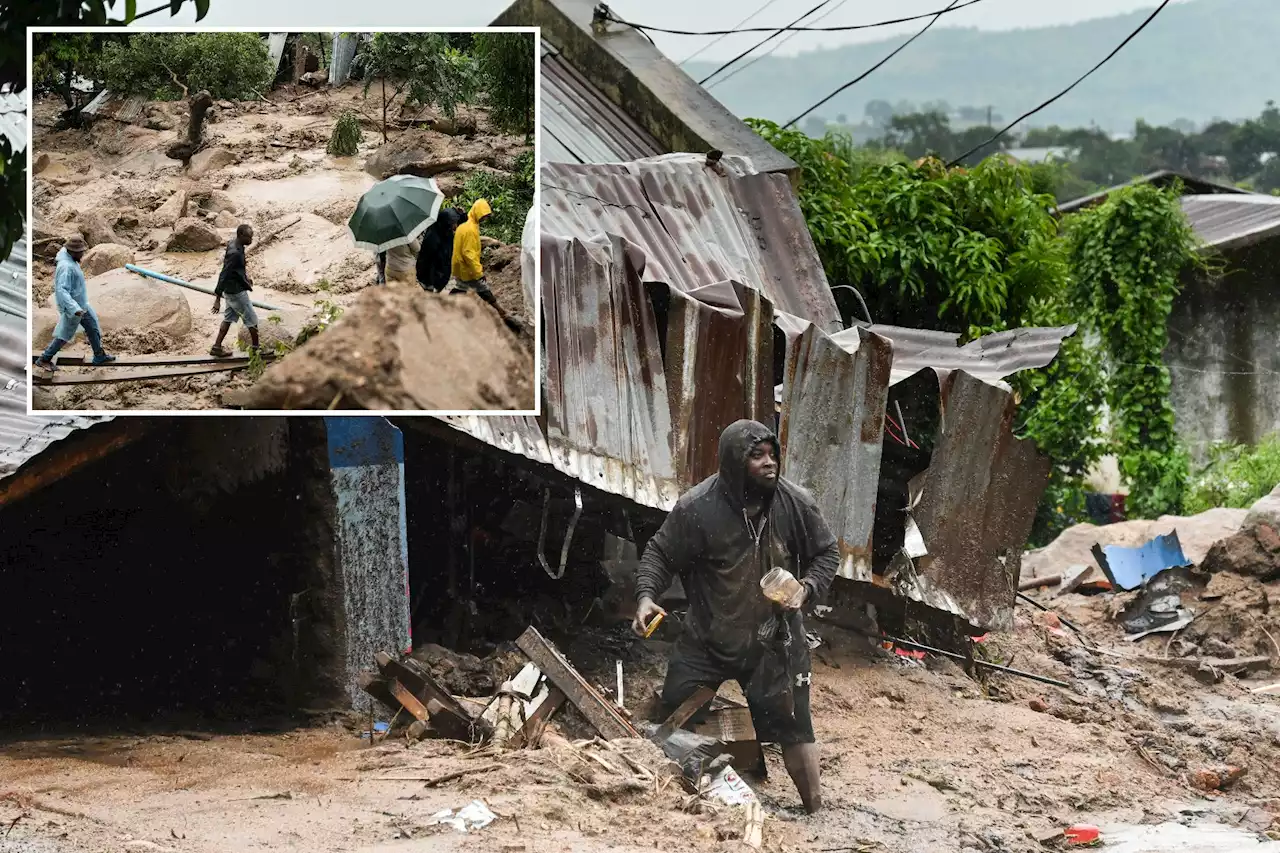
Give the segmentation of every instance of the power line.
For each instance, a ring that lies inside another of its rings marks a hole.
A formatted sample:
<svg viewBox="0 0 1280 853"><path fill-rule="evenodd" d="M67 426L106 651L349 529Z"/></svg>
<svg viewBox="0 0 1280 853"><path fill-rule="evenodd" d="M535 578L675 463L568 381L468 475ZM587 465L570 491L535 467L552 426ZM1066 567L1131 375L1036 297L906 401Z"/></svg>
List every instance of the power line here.
<svg viewBox="0 0 1280 853"><path fill-rule="evenodd" d="M842 85L818 102L784 125L784 129L794 125L806 116L849 88L863 80L888 62L904 49L929 30L944 14L957 8L958 0L952 0L950 6L934 14L927 24L915 34L877 63L857 77ZM970 5L980 0L970 0L966 5Z"/></svg>
<svg viewBox="0 0 1280 853"><path fill-rule="evenodd" d="M804 32L838 32L862 30L913 22L957 11L982 1L980 0L967 0L961 4L954 3L943 9L911 16L865 24L826 27L798 26L796 24L817 10L812 10L790 24L780 28L772 27L759 27L727 30L695 31L675 30L634 23L618 17L610 9L605 18L610 21L637 29L673 35L694 36L721 36L741 33L762 32L770 32L775 33L791 31Z"/></svg>
<svg viewBox="0 0 1280 853"><path fill-rule="evenodd" d="M711 86L718 85L723 83L750 67L762 59L773 54L789 41L797 36L798 32L794 31L776 45L763 53L758 55L715 82ZM814 20L815 24L839 10L849 0L841 0L837 5Z"/></svg>
<svg viewBox="0 0 1280 853"><path fill-rule="evenodd" d="M787 30L787 26L774 31L767 37L730 60L699 81L699 85L705 86L710 79L736 63L743 58ZM825 0L793 21L793 26L816 12L832 0Z"/></svg>
<svg viewBox="0 0 1280 853"><path fill-rule="evenodd" d="M722 34L704 45L692 54L678 64L684 65L727 37L727 34ZM766 0L765 3L735 25L735 30L741 27L778 1L776 0Z"/></svg>
<svg viewBox="0 0 1280 853"><path fill-rule="evenodd" d="M1023 121L1051 105L1072 91L1082 82L1098 70L1115 56L1153 21L1172 0L1164 0L1145 20L1105 57L1066 88L1030 111L1020 116L986 141L974 147L949 163L948 168L953 167L961 163L974 153L995 142Z"/></svg>

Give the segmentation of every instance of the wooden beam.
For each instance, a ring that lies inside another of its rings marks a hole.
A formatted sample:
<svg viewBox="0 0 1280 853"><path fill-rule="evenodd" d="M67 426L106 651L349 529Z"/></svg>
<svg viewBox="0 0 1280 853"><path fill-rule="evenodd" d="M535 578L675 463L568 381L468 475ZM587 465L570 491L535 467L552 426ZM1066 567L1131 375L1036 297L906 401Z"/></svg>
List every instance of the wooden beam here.
<svg viewBox="0 0 1280 853"><path fill-rule="evenodd" d="M559 688L605 739L639 739L639 733L612 703L602 697L545 637L531 626L517 639L516 644L555 686Z"/></svg>
<svg viewBox="0 0 1280 853"><path fill-rule="evenodd" d="M406 711L418 720L425 722L430 722L430 716L426 707L395 678L390 678L387 684L389 691Z"/></svg>
<svg viewBox="0 0 1280 853"><path fill-rule="evenodd" d="M557 687L551 686L547 695L534 712L529 716L520 732L510 741L509 746L514 749L525 748L536 748L540 742L543 734L550 719L566 700L565 694Z"/></svg>
<svg viewBox="0 0 1280 853"><path fill-rule="evenodd" d="M56 442L21 466L15 473L0 481L0 507L10 505L135 442L156 428L151 419L126 418L94 425Z"/></svg>

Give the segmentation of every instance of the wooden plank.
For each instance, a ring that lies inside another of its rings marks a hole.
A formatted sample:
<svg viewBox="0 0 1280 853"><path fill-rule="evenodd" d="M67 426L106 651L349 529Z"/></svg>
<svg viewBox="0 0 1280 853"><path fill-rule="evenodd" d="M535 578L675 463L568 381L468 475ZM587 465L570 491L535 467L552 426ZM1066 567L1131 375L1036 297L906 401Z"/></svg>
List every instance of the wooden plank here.
<svg viewBox="0 0 1280 853"><path fill-rule="evenodd" d="M430 716L425 706L395 678L390 678L387 683L388 689L402 707L418 720L425 722L430 722Z"/></svg>
<svg viewBox="0 0 1280 853"><path fill-rule="evenodd" d="M551 685L545 698L528 717L524 726L512 739L509 745L514 749L523 748L536 748L540 742L543 734L550 719L566 700L565 694L557 687Z"/></svg>
<svg viewBox="0 0 1280 853"><path fill-rule="evenodd" d="M170 366L249 363L249 355L220 358L208 355L150 355L118 357L116 361L101 365L92 365L92 356L78 355L59 355L55 360L58 367L86 367L106 369L140 366ZM265 361L270 361L275 357L273 353L264 353L261 358ZM33 357L33 364L40 355L36 353Z"/></svg>
<svg viewBox="0 0 1280 853"><path fill-rule="evenodd" d="M1018 586L1018 591L1026 591L1051 586L1055 586L1061 583L1062 576L1059 574L1038 577L1034 577L1021 580Z"/></svg>
<svg viewBox="0 0 1280 853"><path fill-rule="evenodd" d="M611 702L605 699L573 668L559 651L531 625L517 640L516 644L547 677L606 739L640 738L639 733Z"/></svg>
<svg viewBox="0 0 1280 853"><path fill-rule="evenodd" d="M164 423L164 419L123 418L85 428L50 446L42 453L26 462L14 473L0 481L0 506L9 505L47 486L112 453L132 444Z"/></svg>
<svg viewBox="0 0 1280 853"><path fill-rule="evenodd" d="M33 384L44 386L59 386L93 384L111 384L123 382L176 378L245 369L249 366L246 360L242 363L205 365L190 367L179 370L165 370L129 373L101 373L66 375L56 373L51 376L38 371L33 374Z"/></svg>
<svg viewBox="0 0 1280 853"><path fill-rule="evenodd" d="M759 801L754 799L746 804L746 824L744 830L744 842L747 847L758 850L763 846L764 811Z"/></svg>
<svg viewBox="0 0 1280 853"><path fill-rule="evenodd" d="M682 727L701 709L715 698L716 690L705 686L700 688L680 705L668 718L663 724L663 728L673 731Z"/></svg>
<svg viewBox="0 0 1280 853"><path fill-rule="evenodd" d="M488 736L492 730L479 721L474 721L461 705L446 691L442 689L429 672L411 660L398 661L385 651L375 654L375 661L381 673L389 679L394 678L407 688L428 709L433 729L448 738L470 742L476 740L478 735ZM431 711L433 702L437 704L443 713Z"/></svg>

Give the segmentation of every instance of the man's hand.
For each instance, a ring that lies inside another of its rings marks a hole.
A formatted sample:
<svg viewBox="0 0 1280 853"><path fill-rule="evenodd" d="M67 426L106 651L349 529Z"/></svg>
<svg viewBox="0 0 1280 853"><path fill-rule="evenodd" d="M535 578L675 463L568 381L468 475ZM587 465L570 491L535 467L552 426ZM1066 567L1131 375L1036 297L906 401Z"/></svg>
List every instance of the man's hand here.
<svg viewBox="0 0 1280 853"><path fill-rule="evenodd" d="M801 588L794 598L783 607L784 610L791 611L797 611L802 609L809 595L809 586L805 584L801 584Z"/></svg>
<svg viewBox="0 0 1280 853"><path fill-rule="evenodd" d="M639 600L635 617L633 621L633 631L639 636L643 637L647 628L654 618L660 615L666 616L666 612L650 598L644 597Z"/></svg>
<svg viewBox="0 0 1280 853"><path fill-rule="evenodd" d="M216 314L221 313L221 300L219 297L215 297L211 313Z"/></svg>

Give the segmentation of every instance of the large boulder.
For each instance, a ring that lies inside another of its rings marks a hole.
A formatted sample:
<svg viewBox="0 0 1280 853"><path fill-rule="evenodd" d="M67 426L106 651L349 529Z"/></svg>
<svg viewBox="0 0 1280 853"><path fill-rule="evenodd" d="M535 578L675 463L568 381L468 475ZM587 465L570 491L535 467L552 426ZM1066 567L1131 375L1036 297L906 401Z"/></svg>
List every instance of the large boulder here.
<svg viewBox="0 0 1280 853"><path fill-rule="evenodd" d="M1280 578L1280 531L1265 522L1260 522L1220 541L1212 547L1202 564L1202 568L1211 574L1228 572L1239 575L1256 577L1264 583Z"/></svg>
<svg viewBox="0 0 1280 853"><path fill-rule="evenodd" d="M259 333L260 345L266 353L276 353L278 344L283 344L287 351L292 349L299 333L307 319L307 311L277 312L267 312L260 308L255 308L259 321ZM240 350L247 352L252 342L249 330L241 324L238 328L236 342ZM272 317L279 317L281 322L275 322Z"/></svg>
<svg viewBox="0 0 1280 853"><path fill-rule="evenodd" d="M240 223L240 219L233 214L225 210L217 213L213 220L213 226L217 229L236 229Z"/></svg>
<svg viewBox="0 0 1280 853"><path fill-rule="evenodd" d="M193 218L184 218L175 223L173 232L166 242L165 251L201 252L220 248L223 244L223 240L213 225Z"/></svg>
<svg viewBox="0 0 1280 853"><path fill-rule="evenodd" d="M81 267L87 279L114 269L137 262L134 250L124 245L108 243L104 243L93 247L86 252L81 261Z"/></svg>
<svg viewBox="0 0 1280 853"><path fill-rule="evenodd" d="M198 178L237 162L236 156L225 148L215 147L197 152L191 159L189 173L191 177Z"/></svg>
<svg viewBox="0 0 1280 853"><path fill-rule="evenodd" d="M87 280L88 299L98 316L104 330L126 331L131 330L143 332L153 328L179 340L192 330L192 316L189 302L182 288L120 269L115 269ZM50 295L46 308L38 309L33 317L33 329L36 345L43 346L40 342L48 340L58 319L54 297Z"/></svg>
<svg viewBox="0 0 1280 853"><path fill-rule="evenodd" d="M426 130L409 130L393 138L378 148L366 161L366 171L378 179L384 179L396 174L411 174L423 177L430 177L449 172L468 171L478 164L493 165L506 152L492 150L488 143L445 135Z"/></svg>
<svg viewBox="0 0 1280 853"><path fill-rule="evenodd" d="M1276 530L1280 530L1280 485L1277 485L1273 491L1253 504L1247 514L1242 527L1246 530L1252 529L1261 524L1266 524Z"/></svg>
<svg viewBox="0 0 1280 853"><path fill-rule="evenodd" d="M79 213L75 219L74 227L83 237L88 245L92 247L102 244L121 244L122 242L114 231L110 220L102 211L90 210Z"/></svg>
<svg viewBox="0 0 1280 853"><path fill-rule="evenodd" d="M179 190L172 195L158 208L151 215L150 220L153 227L162 228L171 228L181 219L186 218L188 205L188 193L184 190Z"/></svg>
<svg viewBox="0 0 1280 853"><path fill-rule="evenodd" d="M218 190L203 192L193 193L191 199L201 209L215 216L224 211L234 214L238 209L236 202L225 192Z"/></svg>

